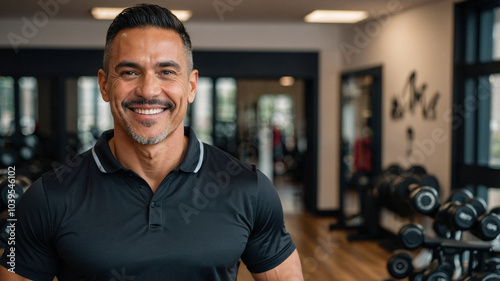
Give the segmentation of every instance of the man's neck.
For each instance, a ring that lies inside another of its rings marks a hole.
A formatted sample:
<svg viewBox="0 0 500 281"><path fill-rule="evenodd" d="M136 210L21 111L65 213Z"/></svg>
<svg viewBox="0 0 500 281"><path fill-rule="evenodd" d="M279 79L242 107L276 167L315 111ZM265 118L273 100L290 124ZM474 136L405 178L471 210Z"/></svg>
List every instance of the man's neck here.
<svg viewBox="0 0 500 281"><path fill-rule="evenodd" d="M184 128L180 127L159 143L152 145L143 145L136 142L125 132L119 130L115 130L115 135L109 142L110 148L114 156L122 166L132 170L144 179L149 185L154 193L158 187L166 176L174 169L179 166L183 159L188 147L188 139L184 134Z"/></svg>

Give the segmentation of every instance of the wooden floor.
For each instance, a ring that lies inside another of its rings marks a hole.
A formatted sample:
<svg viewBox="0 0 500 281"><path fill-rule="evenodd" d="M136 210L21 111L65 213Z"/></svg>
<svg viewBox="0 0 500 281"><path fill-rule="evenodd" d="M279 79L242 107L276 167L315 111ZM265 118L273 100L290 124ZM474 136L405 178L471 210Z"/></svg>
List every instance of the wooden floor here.
<svg viewBox="0 0 500 281"><path fill-rule="evenodd" d="M391 255L389 251L379 246L377 241L373 240L351 241L347 240L348 231L344 230L338 230L330 231L328 226L336 220L333 218L319 218L307 213L301 214L285 214L285 224L295 243L301 259L304 278L307 281L333 281L337 280L346 281L382 281L390 277L386 268L387 261ZM238 281L249 281L253 280L250 274L244 265L241 265L238 277Z"/></svg>

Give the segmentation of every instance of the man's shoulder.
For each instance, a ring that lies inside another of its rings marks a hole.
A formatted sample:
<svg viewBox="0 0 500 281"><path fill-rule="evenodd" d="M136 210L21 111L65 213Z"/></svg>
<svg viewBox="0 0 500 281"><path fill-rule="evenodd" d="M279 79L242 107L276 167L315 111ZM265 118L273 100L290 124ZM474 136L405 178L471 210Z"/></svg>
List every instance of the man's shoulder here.
<svg viewBox="0 0 500 281"><path fill-rule="evenodd" d="M258 171L255 165L243 162L234 156L227 152L215 146L204 143L205 156L206 158L204 165L208 164L209 167L218 168L231 168L239 170L242 172L247 173L256 174Z"/></svg>
<svg viewBox="0 0 500 281"><path fill-rule="evenodd" d="M51 165L53 169L43 174L40 179L44 186L58 187L59 186L67 186L67 183L73 181L75 177L79 177L87 171L89 170L89 165L94 161L90 150L73 156L68 156L67 160L64 164L54 161Z"/></svg>

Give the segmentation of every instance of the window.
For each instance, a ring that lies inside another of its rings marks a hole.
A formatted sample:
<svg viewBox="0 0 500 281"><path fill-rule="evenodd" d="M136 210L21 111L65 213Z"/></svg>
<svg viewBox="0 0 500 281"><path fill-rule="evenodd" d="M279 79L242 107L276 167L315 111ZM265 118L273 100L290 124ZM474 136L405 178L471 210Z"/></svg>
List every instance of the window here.
<svg viewBox="0 0 500 281"><path fill-rule="evenodd" d="M113 120L109 106L110 105L102 100L97 80L97 77L80 77L78 80L77 96L78 94L78 114L78 136L80 143L79 152L85 151L93 146L99 137L101 133L113 127Z"/></svg>
<svg viewBox="0 0 500 281"><path fill-rule="evenodd" d="M15 130L15 121L14 92L14 79L11 77L0 77L0 100L2 101L0 104L0 136L8 136L13 134Z"/></svg>
<svg viewBox="0 0 500 281"><path fill-rule="evenodd" d="M192 105L191 122L186 124L190 124L196 133L198 138L203 141L209 144L213 143L212 133L213 131L213 80L210 78L200 77L198 81L196 97ZM185 115L189 117L189 114Z"/></svg>
<svg viewBox="0 0 500 281"><path fill-rule="evenodd" d="M17 129L25 136L35 134L36 125L38 118L38 92L37 79L33 77L20 77L17 81L12 77L0 77L0 99L3 103L0 103L0 136L11 136L16 131L16 126L20 126ZM16 90L15 84L18 83L19 98L17 102L15 98ZM16 114L19 114L20 119L18 124L16 124ZM16 111L16 103L18 103L18 107Z"/></svg>
<svg viewBox="0 0 500 281"><path fill-rule="evenodd" d="M38 120L38 92L37 79L33 77L22 77L18 80L20 91L20 128L23 135L30 135L34 133L36 128L36 124Z"/></svg>
<svg viewBox="0 0 500 281"><path fill-rule="evenodd" d="M214 139L214 145L222 149L235 156L238 154L237 129L237 86L236 79L232 78L218 78L215 82L215 116Z"/></svg>
<svg viewBox="0 0 500 281"><path fill-rule="evenodd" d="M487 198L488 189L500 186L498 179L500 175L500 113L498 109L500 105L500 1L482 1L468 1L456 4L455 29L455 89L453 115L454 154L453 165L454 180L453 187L466 187Z"/></svg>

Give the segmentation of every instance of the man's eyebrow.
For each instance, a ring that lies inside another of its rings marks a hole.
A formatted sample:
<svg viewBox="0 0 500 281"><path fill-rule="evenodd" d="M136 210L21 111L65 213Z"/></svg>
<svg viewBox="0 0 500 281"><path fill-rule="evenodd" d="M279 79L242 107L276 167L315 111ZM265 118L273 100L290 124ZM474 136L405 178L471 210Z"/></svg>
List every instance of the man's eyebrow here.
<svg viewBox="0 0 500 281"><path fill-rule="evenodd" d="M160 62L156 64L156 67L173 67L179 69L179 70L183 68L180 65L180 64L173 60L167 60L169 61ZM129 61L121 61L123 62L119 62L115 67L115 69L117 69L123 67L140 68L140 64L135 62Z"/></svg>
<svg viewBox="0 0 500 281"><path fill-rule="evenodd" d="M115 67L115 69L116 69L123 67L127 67L138 68L141 66L138 63L129 61L121 61L123 62L119 62Z"/></svg>
<svg viewBox="0 0 500 281"><path fill-rule="evenodd" d="M173 67L178 69L182 69L180 65L180 64L175 61L171 60L167 60L169 61L161 62L157 63L156 66L159 67Z"/></svg>

